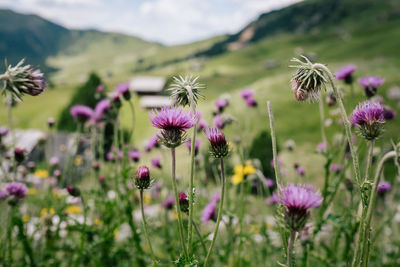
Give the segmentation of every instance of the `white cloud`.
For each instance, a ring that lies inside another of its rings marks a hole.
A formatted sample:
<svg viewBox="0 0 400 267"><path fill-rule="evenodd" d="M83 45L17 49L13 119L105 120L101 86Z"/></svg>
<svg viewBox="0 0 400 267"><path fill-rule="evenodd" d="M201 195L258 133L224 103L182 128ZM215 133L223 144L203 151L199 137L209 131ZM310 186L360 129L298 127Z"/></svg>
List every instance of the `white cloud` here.
<svg viewBox="0 0 400 267"><path fill-rule="evenodd" d="M236 32L263 12L282 7L302 0L177 0L140 0L136 1L126 0L116 0L112 1L106 0L0 0L0 7L10 7L18 11L38 14L57 23L74 28L95 28L132 34L146 39L159 41L169 44L174 44L188 42L219 34Z"/></svg>

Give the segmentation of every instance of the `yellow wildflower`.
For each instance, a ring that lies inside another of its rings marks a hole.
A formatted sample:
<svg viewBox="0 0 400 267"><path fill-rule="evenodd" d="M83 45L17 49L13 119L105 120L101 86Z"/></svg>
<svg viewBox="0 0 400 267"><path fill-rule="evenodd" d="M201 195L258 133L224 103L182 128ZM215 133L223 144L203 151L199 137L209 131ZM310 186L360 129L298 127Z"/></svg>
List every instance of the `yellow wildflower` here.
<svg viewBox="0 0 400 267"><path fill-rule="evenodd" d="M82 212L82 208L81 210L80 206L76 205L71 205L67 207L64 210L65 213L70 214L81 214Z"/></svg>
<svg viewBox="0 0 400 267"><path fill-rule="evenodd" d="M243 172L243 166L241 165L236 165L234 168L234 173L237 174L242 174Z"/></svg>
<svg viewBox="0 0 400 267"><path fill-rule="evenodd" d="M232 183L235 185L237 185L243 182L244 178L244 176L240 174L234 174L232 177Z"/></svg>
<svg viewBox="0 0 400 267"><path fill-rule="evenodd" d="M75 167L76 166L81 166L83 161L83 159L81 155L77 155L74 160Z"/></svg>
<svg viewBox="0 0 400 267"><path fill-rule="evenodd" d="M30 217L27 215L23 215L22 217L22 221L25 223L27 223L29 221Z"/></svg>
<svg viewBox="0 0 400 267"><path fill-rule="evenodd" d="M39 169L35 171L34 175L38 177L39 178L40 178L44 179L49 177L49 172L47 170L41 169Z"/></svg>
<svg viewBox="0 0 400 267"><path fill-rule="evenodd" d="M36 188L29 188L28 191L28 195L35 195L37 192Z"/></svg>
<svg viewBox="0 0 400 267"><path fill-rule="evenodd" d="M48 214L54 214L55 212L54 208L48 208L50 209L44 208L43 208L40 213L40 217L43 217L47 215Z"/></svg>
<svg viewBox="0 0 400 267"><path fill-rule="evenodd" d="M243 174L246 175L253 174L257 171L256 170L251 164L246 163L246 164L243 170Z"/></svg>

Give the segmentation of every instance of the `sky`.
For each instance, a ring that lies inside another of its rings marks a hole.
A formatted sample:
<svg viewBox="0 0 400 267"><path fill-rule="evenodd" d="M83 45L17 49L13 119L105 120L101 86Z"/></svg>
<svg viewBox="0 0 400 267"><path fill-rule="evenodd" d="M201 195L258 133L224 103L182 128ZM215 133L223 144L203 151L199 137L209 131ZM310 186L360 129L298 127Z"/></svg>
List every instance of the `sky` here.
<svg viewBox="0 0 400 267"><path fill-rule="evenodd" d="M0 8L8 8L18 12L36 14L68 28L79 29L94 29L118 32L136 36L151 41L155 41L169 45L187 43L227 33L234 33L238 31L262 13L286 6L302 0L0 0Z"/></svg>

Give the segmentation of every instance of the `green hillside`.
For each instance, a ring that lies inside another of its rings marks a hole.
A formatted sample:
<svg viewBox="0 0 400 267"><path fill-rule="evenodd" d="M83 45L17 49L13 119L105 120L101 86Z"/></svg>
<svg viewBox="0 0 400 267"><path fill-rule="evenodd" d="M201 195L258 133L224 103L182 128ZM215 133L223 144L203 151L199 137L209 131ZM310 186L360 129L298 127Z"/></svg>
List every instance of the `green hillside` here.
<svg viewBox="0 0 400 267"><path fill-rule="evenodd" d="M343 64L354 63L358 66L357 77L369 74L385 77L385 83L380 90L381 95L391 86L400 84L398 73L400 66L400 58L394 56L400 44L400 20L398 16L385 16L380 23L374 23L376 16L370 16L368 27L353 27L358 20L369 21L365 14L395 14L394 1L386 1L391 4L382 4L379 9L374 5L360 13L361 18L351 11L364 1L342 1L343 6L335 11L349 10L351 16L346 18L338 31L338 25L326 18L321 25L331 30L319 31L308 30L300 34L278 31L274 34L250 41L241 49L218 54L212 57L193 57L201 51L206 51L215 44L230 38L222 36L188 45L167 47L156 44L133 46L133 39L115 38L110 34L97 42L91 42L83 38L68 50L48 58L47 63L51 66L60 70L50 76L56 86L56 90L49 90L37 98L27 98L24 104L16 108L17 117L22 118L17 121L18 127L44 128L47 116L57 116L76 86L83 83L90 71L95 70L110 88L137 75L159 75L167 77L178 74L192 73L201 76L201 81L208 85L204 93L207 99L200 104L204 114L210 121L214 101L220 94L230 92L232 99L232 103L227 112L238 118L238 122L227 128L228 133L240 132L252 136L262 129L268 129L265 102L271 100L276 113L277 126L281 142L292 137L299 143L304 143L304 149L312 149L319 140L318 106L295 102L289 83L292 72L288 67L291 58L303 54L313 55L319 61L327 64L334 71ZM261 108L257 111L248 111L238 94L239 90L248 87L254 88L257 92L256 96ZM148 121L147 111L139 109L137 115L142 131L135 131L136 142L140 143L154 132ZM363 99L361 87L356 85L357 96L346 104L349 112L359 100ZM318 1L312 0L283 9L312 7L317 3L330 1ZM387 126L388 136L398 136L398 125L395 121ZM254 24L258 24L266 17L278 14L279 10L261 16ZM124 115L124 122L127 127L130 121L128 108ZM36 108L42 103L48 103L45 110ZM0 112L0 119L5 122L5 112ZM246 113L246 125L239 123L244 119ZM391 106L395 107L395 103L387 102ZM335 12L332 17L338 16Z"/></svg>

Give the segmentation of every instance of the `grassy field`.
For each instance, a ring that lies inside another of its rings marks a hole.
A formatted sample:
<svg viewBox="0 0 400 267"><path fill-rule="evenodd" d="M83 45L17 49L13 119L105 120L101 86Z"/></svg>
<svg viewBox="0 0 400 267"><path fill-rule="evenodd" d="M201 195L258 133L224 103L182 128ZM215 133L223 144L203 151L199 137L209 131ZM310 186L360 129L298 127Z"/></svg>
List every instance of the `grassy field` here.
<svg viewBox="0 0 400 267"><path fill-rule="evenodd" d="M76 86L85 80L87 73L94 70L100 74L108 88L112 88L117 84L138 75L157 75L168 77L179 74L192 73L201 77L200 81L208 87L204 91L205 101L201 102L200 107L206 119L211 122L211 112L214 106L214 100L224 93L231 94L231 103L226 112L236 118L238 122L228 127L225 131L231 139L239 132L247 139L251 139L260 131L269 127L266 110L266 100L271 101L276 117L276 126L281 146L288 139L294 139L298 145L298 155L313 149L320 140L318 104L296 103L292 94L289 83L292 73L290 59L301 54L314 54L319 62L325 63L334 71L343 64L353 63L358 66L356 77L367 75L377 75L385 78L385 84L379 89L379 93L384 96L387 89L400 83L398 72L400 65L400 58L393 55L400 39L400 29L397 22L390 22L365 30L358 30L344 35L330 32L304 35L279 35L250 45L240 50L205 59L192 59L180 60L197 51L206 48L223 37L218 37L188 45L166 47L159 45L133 47L133 43L122 40L116 45L112 39L89 44L81 51L76 47L70 50L71 55L65 54L49 59L49 64L61 70L50 77L55 87L48 90L39 97L34 98L26 97L24 103L15 108L16 126L20 128L46 128L46 119L50 116L57 117L60 111L67 103ZM151 135L155 133L149 122L147 111L137 108L136 120L139 125L135 131L134 142L138 147ZM259 103L258 110L249 111L237 93L244 88L252 88L256 90L256 98ZM362 88L356 83L355 87L356 95L352 98L346 97L346 106L349 113L359 101L364 100ZM387 125L384 140L388 137L399 138L399 127L397 119ZM123 125L129 128L131 119L128 106L123 110ZM155 65L149 70L132 73L138 67L138 58L142 58L141 67ZM264 66L268 60L273 60L279 64L276 68L268 69ZM319 172L313 169L312 159L302 159L305 165L310 164L311 174ZM6 112L1 106L0 120L6 123ZM200 66L200 70L193 71L193 66ZM395 103L386 103L395 109ZM329 127L339 127L336 122ZM349 92L349 88L344 88L345 93ZM179 62L170 63L174 59Z"/></svg>

